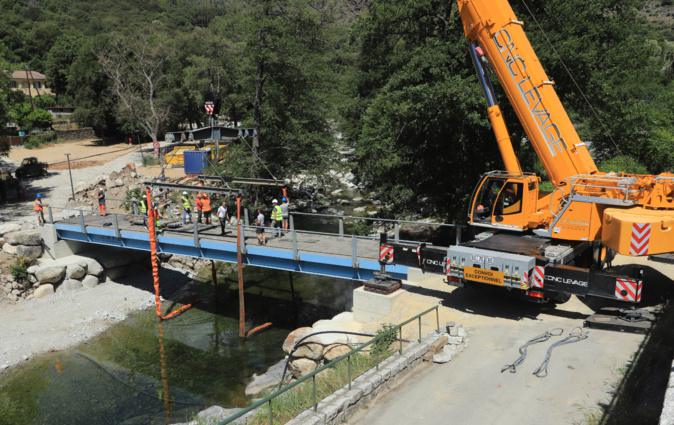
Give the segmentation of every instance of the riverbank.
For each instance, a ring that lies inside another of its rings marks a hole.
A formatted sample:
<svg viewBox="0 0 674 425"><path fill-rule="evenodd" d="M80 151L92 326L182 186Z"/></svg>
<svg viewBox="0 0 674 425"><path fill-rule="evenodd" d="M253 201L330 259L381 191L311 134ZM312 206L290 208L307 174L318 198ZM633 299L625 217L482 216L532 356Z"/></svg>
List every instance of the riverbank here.
<svg viewBox="0 0 674 425"><path fill-rule="evenodd" d="M123 320L131 313L154 305L154 295L151 291L151 278L148 271L138 268L137 271L115 281L109 279L93 288L79 291L57 293L44 298L36 298L13 304L5 304L0 312L0 322L7 325L0 327L0 369L5 370L42 353L63 350L94 337L114 324ZM163 273L174 282L181 276L177 273L168 271Z"/></svg>

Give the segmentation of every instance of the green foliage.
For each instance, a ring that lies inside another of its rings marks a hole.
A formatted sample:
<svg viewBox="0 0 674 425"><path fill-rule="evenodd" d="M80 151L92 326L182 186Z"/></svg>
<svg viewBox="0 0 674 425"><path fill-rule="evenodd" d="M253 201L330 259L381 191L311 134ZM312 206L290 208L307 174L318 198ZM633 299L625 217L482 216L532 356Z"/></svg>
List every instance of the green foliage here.
<svg viewBox="0 0 674 425"><path fill-rule="evenodd" d="M45 144L51 143L57 141L57 136L56 132L52 131L42 131L44 132L32 133L24 142L24 147L31 149L37 148Z"/></svg>
<svg viewBox="0 0 674 425"><path fill-rule="evenodd" d="M600 171L607 172L621 172L633 174L647 174L648 172L647 168L637 160L629 156L621 155L604 161L599 164Z"/></svg>
<svg viewBox="0 0 674 425"><path fill-rule="evenodd" d="M375 335L375 338L380 338L372 345L371 355L375 357L379 357L389 353L390 348L393 343L397 341L398 337L398 328L395 326L390 324L386 324L380 329L379 329Z"/></svg>
<svg viewBox="0 0 674 425"><path fill-rule="evenodd" d="M24 283L28 281L28 273L27 269L30 264L25 258L19 257L15 262L10 265L10 272L12 276L17 282Z"/></svg>
<svg viewBox="0 0 674 425"><path fill-rule="evenodd" d="M29 131L36 129L45 129L50 127L52 122L52 117L50 113L44 109L38 107L34 108L28 103L20 103L13 106L9 113L9 118L14 122L18 124L21 129Z"/></svg>

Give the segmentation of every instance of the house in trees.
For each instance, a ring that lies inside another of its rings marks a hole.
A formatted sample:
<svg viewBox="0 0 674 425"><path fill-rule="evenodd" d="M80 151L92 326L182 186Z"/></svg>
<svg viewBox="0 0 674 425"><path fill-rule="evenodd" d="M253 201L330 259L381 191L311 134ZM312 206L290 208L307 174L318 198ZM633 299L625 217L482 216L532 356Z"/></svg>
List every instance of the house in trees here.
<svg viewBox="0 0 674 425"><path fill-rule="evenodd" d="M18 71L13 71L11 75L11 82L10 82L12 89L20 91L29 96L33 97L43 95L53 95L53 92L46 85L47 79L45 75L39 72L30 70L20 70Z"/></svg>

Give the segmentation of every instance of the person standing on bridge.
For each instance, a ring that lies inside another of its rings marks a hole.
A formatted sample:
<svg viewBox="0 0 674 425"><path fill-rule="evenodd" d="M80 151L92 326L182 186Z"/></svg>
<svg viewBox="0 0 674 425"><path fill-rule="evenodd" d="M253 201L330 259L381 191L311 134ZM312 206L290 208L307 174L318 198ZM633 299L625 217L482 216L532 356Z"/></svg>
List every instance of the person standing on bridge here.
<svg viewBox="0 0 674 425"><path fill-rule="evenodd" d="M264 228L265 224L265 217L261 209L258 209L257 216L255 221L256 229L256 234L258 241L259 245L266 245L267 242Z"/></svg>
<svg viewBox="0 0 674 425"><path fill-rule="evenodd" d="M100 188L99 186L98 197L98 201L99 215L102 216L106 216L106 200L105 191L102 185Z"/></svg>
<svg viewBox="0 0 674 425"><path fill-rule="evenodd" d="M188 223L192 223L191 206L191 200L187 191L183 191L181 199L182 207L182 224L183 226Z"/></svg>
<svg viewBox="0 0 674 425"><path fill-rule="evenodd" d="M44 206L42 202L43 195L40 193L38 193L34 202L34 209L38 223L39 226L43 226L45 224L44 213Z"/></svg>
<svg viewBox="0 0 674 425"><path fill-rule="evenodd" d="M283 197L282 200L281 208L282 216L282 228L284 232L287 232L289 227L289 205L287 197Z"/></svg>
<svg viewBox="0 0 674 425"><path fill-rule="evenodd" d="M228 218L226 201L223 201L221 205L219 207L217 211L217 215L219 220L221 231L221 236L225 236L225 228L226 222Z"/></svg>
<svg viewBox="0 0 674 425"><path fill-rule="evenodd" d="M271 217L273 229L274 228L278 230L274 230L274 235L278 237L282 237L282 219L283 221L282 210L278 204L278 200L274 199L272 202L272 208Z"/></svg>
<svg viewBox="0 0 674 425"><path fill-rule="evenodd" d="M203 207L202 196L201 192L197 193L195 204L195 208L197 213L197 221L200 225L202 223Z"/></svg>
<svg viewBox="0 0 674 425"><path fill-rule="evenodd" d="M211 212L212 214L211 200L209 194L203 192L202 197L202 207L205 224L211 224Z"/></svg>

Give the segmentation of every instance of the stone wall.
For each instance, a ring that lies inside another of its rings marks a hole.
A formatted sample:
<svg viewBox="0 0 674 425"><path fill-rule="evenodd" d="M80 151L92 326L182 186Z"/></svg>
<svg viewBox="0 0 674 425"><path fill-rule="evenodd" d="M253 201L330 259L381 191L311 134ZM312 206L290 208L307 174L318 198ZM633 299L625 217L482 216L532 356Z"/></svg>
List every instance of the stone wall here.
<svg viewBox="0 0 674 425"><path fill-rule="evenodd" d="M84 128L77 129L71 130L56 130L57 137L61 139L68 140L74 140L95 138L96 136L92 127L86 127Z"/></svg>

